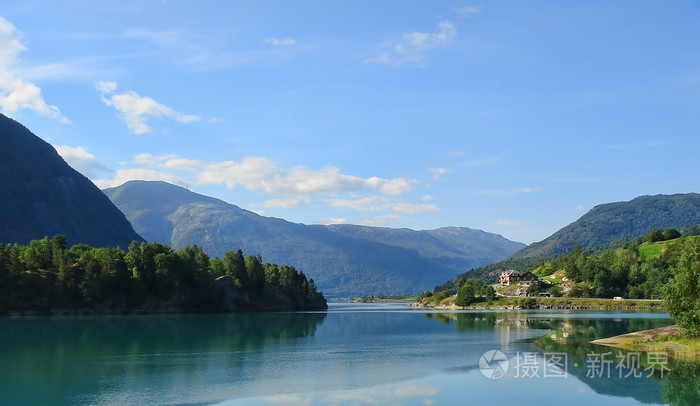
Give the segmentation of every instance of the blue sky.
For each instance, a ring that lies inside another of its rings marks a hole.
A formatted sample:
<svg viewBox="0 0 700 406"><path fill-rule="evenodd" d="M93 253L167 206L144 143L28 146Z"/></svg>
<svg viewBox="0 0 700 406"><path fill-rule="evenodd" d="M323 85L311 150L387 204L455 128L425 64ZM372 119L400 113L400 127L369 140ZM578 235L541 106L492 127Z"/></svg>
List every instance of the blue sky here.
<svg viewBox="0 0 700 406"><path fill-rule="evenodd" d="M55 146L66 160L101 187L116 186L130 179L166 180L266 215L309 224L348 223L420 229L454 226L478 228L528 243L541 240L598 204L629 199L646 194L698 192L700 140L700 5L691 1L375 1L39 1L9 1L0 4L0 109Z"/></svg>

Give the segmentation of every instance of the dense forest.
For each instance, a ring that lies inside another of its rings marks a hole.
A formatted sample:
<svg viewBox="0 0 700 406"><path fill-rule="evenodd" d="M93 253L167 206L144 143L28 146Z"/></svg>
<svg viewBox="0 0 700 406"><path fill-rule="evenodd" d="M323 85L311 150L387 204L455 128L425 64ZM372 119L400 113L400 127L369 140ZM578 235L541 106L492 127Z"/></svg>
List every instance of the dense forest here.
<svg viewBox="0 0 700 406"><path fill-rule="evenodd" d="M131 242L127 252L117 248L95 248L85 245L67 246L65 237L58 235L51 239L33 240L26 246L15 244L0 245L0 313L16 311L45 313L66 312L126 313L131 312L186 312L252 310L294 310L327 308L326 301L322 294L316 290L315 282L293 266L264 263L260 255L244 257L241 250L226 252L223 258L212 259L198 246L188 246L176 251L164 244Z"/></svg>
<svg viewBox="0 0 700 406"><path fill-rule="evenodd" d="M685 243L687 239L696 239L689 236L681 239L681 233L673 227L664 231L654 228L646 237L633 240L624 248L614 248L595 254L587 254L580 245L575 245L570 253L558 257L549 263L539 265L543 268L542 275L547 275L562 269L566 271L566 277L575 283L568 295L574 297L592 297L607 298L618 296L634 299L648 299L654 297L664 297L664 287L672 277L672 270L676 265L680 256L684 251L693 249L691 245ZM654 244L666 241L664 244Z"/></svg>

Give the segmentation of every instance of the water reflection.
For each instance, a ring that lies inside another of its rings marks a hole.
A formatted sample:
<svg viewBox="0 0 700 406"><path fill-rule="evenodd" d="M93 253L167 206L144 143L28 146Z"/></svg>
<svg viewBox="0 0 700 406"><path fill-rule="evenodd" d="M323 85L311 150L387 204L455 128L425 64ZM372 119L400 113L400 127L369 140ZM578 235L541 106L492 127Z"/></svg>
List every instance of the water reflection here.
<svg viewBox="0 0 700 406"><path fill-rule="evenodd" d="M617 372L635 372L629 369L611 370L611 378L587 377L588 354L617 350L588 344L592 339L671 324L662 315L638 314L494 311L437 313L385 305L337 305L326 314L303 313L11 319L0 317L0 404L56 404L141 405L145 404L192 405L214 404L233 405L332 404L463 404L466 398L473 404L524 405L558 404L564 399L568 406L595 404L599 406L614 405L624 396L626 404L667 403L682 405L699 405L698 368L692 365L670 364L671 375L615 380ZM490 350L500 350L513 360L517 354L532 353L541 361L547 353L566 353L569 379L515 379L514 368L501 380L486 379L478 368L481 355ZM649 359L641 359L641 371Z"/></svg>
<svg viewBox="0 0 700 406"><path fill-rule="evenodd" d="M609 314L599 319L596 315L572 314L570 318L565 312L550 316L540 313L516 312L495 312L491 313L437 313L424 316L446 325L454 325L457 330L465 332L483 329L498 328L508 331L527 329L541 330L542 334L535 339L509 340L512 347L511 355L535 354L541 362L545 362L545 354L561 353L566 354L568 375L575 378L597 393L610 396L631 398L643 403L682 405L683 406L700 405L700 361L693 361L668 359L663 365L654 363L655 354L647 354L590 344L594 339L661 327L671 324L671 320L648 317L653 315L611 318ZM540 370L538 378L545 379ZM662 366L666 366L662 374Z"/></svg>
<svg viewBox="0 0 700 406"><path fill-rule="evenodd" d="M268 313L254 314L153 316L75 317L0 318L0 358L4 366L0 370L0 404L59 404L100 403L94 399L96 393L108 394L113 399L103 399L107 403L118 403L117 399L140 385L154 385L153 377L161 377L159 390L167 391L172 384L199 386L204 380L209 384L231 381L231 376L222 371L239 371L254 377L256 354L262 354L264 348L313 335L325 318L326 313ZM124 398L124 403L143 403L136 399ZM212 376L211 370L217 371L220 376Z"/></svg>

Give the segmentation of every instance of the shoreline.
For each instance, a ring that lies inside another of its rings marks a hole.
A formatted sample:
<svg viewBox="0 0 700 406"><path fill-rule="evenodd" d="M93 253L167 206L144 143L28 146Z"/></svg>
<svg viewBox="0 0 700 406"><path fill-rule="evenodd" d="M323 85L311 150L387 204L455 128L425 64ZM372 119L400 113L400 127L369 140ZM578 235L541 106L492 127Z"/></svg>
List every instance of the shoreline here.
<svg viewBox="0 0 700 406"><path fill-rule="evenodd" d="M646 301L599 299L578 299L554 298L540 298L500 299L490 304L483 302L476 303L468 306L459 306L455 304L451 297L436 305L428 300L412 303L411 306L419 308L442 310L550 310L587 310L610 311L663 311L663 301Z"/></svg>
<svg viewBox="0 0 700 406"><path fill-rule="evenodd" d="M631 351L638 351L652 353L665 353L672 358L697 361L700 356L700 338L692 338L684 336L683 329L676 325L673 325L664 327L653 329L629 333L611 337L594 340L589 343Z"/></svg>

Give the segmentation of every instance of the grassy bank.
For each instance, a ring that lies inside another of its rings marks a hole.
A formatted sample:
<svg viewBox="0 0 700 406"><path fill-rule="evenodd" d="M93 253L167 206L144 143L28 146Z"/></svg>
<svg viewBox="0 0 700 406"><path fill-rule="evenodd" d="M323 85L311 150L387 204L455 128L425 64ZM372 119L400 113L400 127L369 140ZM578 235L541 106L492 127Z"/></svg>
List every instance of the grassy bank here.
<svg viewBox="0 0 700 406"><path fill-rule="evenodd" d="M630 333L608 338L595 340L591 343L602 345L638 352L650 352L665 353L674 358L691 359L696 360L700 359L700 339L686 336L681 328L677 326L668 326L666 327Z"/></svg>

